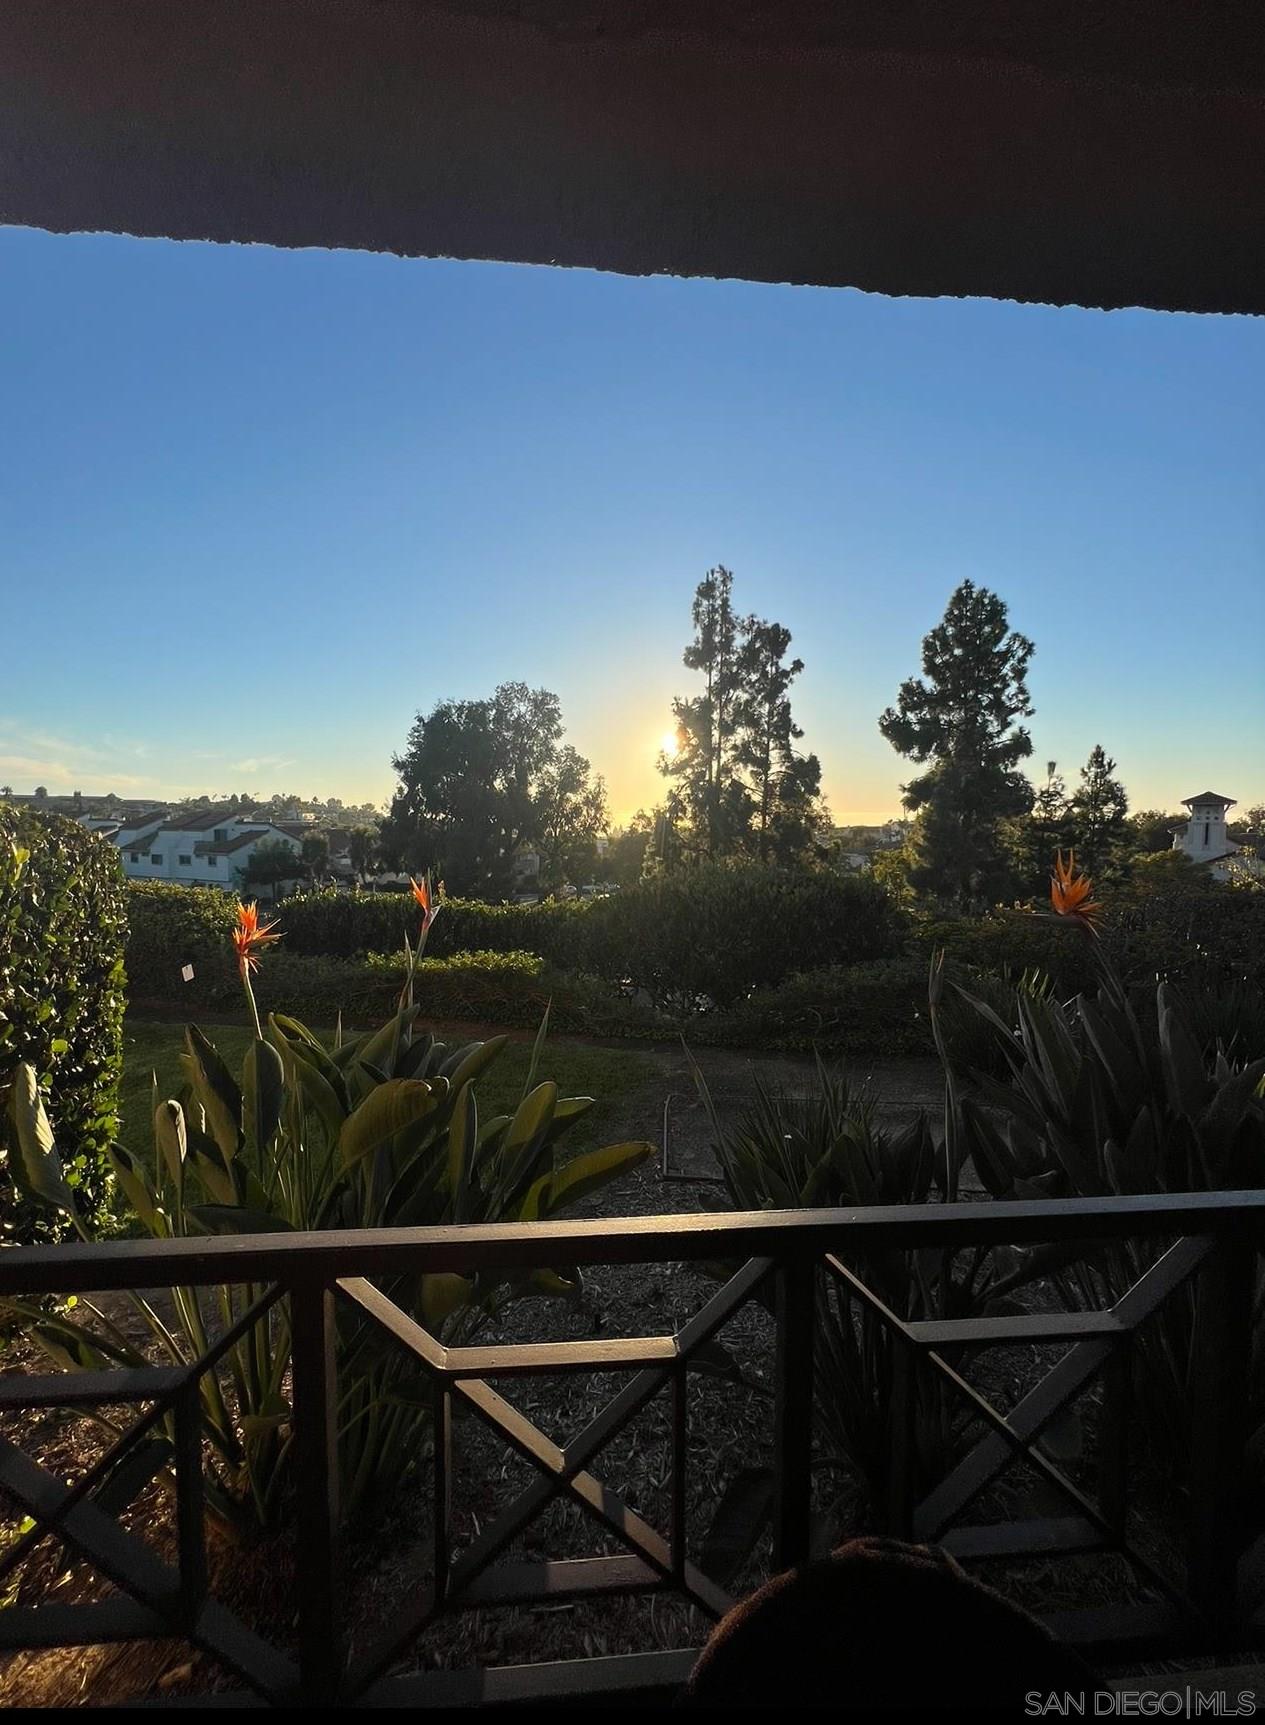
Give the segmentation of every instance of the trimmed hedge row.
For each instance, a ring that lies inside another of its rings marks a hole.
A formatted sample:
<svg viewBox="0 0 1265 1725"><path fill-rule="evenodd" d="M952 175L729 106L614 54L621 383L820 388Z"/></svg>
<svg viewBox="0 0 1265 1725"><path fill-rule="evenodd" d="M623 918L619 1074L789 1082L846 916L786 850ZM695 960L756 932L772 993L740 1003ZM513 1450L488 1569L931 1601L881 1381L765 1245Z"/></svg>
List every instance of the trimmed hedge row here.
<svg viewBox="0 0 1265 1725"><path fill-rule="evenodd" d="M683 1030L697 1043L892 1056L933 1051L925 1002L930 952L943 947L956 974L1007 990L1028 969L1046 972L1063 998L1096 987L1093 947L1076 929L1023 911L999 911L978 920L910 923L869 879L719 865L653 880L594 903L501 907L449 902L434 925L422 977L428 1015L530 1028L551 998L555 1027L613 1036L669 1038ZM336 948L347 949L377 928L415 931L418 914L410 898L325 893L286 900L277 910L286 939L266 957L259 979L260 1002L316 1020L370 1021L385 1012L403 977L402 948L382 954L307 951L327 931ZM1159 889L1122 889L1113 900L1102 943L1127 976L1142 984L1164 974L1192 987L1265 984L1265 894L1211 888L1200 878ZM178 1004L189 1015L239 1004L240 993L229 941L234 903L215 891L148 883L132 887L128 964L134 1000ZM467 952L449 949L477 934L490 937ZM195 968L191 984L180 980L186 962ZM513 934L523 946L500 946Z"/></svg>
<svg viewBox="0 0 1265 1725"><path fill-rule="evenodd" d="M530 952L562 968L582 969L585 922L593 907L589 901L549 902L533 905L493 905L477 901L448 899L432 927L426 950L439 959L463 952ZM287 950L307 956L348 958L370 953L401 953L405 939L415 941L420 914L410 892L377 894L328 890L294 896L282 902L276 913L284 928Z"/></svg>
<svg viewBox="0 0 1265 1725"><path fill-rule="evenodd" d="M69 1182L87 1219L99 1217L108 1206L111 1179L106 1153L117 1129L117 1095L121 1069L125 982L122 959L126 925L126 902L117 851L69 818L0 805L0 1122L8 1081L20 1061L34 1066ZM48 1208L0 1196L0 1238L25 1242L58 1237L67 1228L52 1221Z"/></svg>
<svg viewBox="0 0 1265 1725"><path fill-rule="evenodd" d="M607 899L504 907L448 900L431 928L427 956L442 958L468 952L532 953L558 971L593 976L645 995L657 1006L678 1011L724 1007L812 966L863 962L898 954L905 933L905 920L874 881L824 872L793 873L752 865L714 865L641 883ZM181 998L192 1009L213 997L233 974L229 935L235 914L232 900L212 889L191 889L163 883L139 883L132 888L128 968L136 998ZM411 896L325 892L286 899L276 909L287 955L345 960L372 953L402 953L404 937L416 938L419 914ZM182 967L193 965L193 983L180 982Z"/></svg>

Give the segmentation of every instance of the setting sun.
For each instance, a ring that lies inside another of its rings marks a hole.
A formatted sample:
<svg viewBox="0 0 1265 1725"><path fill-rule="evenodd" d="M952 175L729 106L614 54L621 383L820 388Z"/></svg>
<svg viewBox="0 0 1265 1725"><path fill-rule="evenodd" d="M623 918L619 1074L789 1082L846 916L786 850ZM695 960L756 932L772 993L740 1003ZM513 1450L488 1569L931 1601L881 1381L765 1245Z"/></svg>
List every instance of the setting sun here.
<svg viewBox="0 0 1265 1725"><path fill-rule="evenodd" d="M664 732L660 740L660 749L666 755L670 757L677 753L678 743L678 732L674 728Z"/></svg>

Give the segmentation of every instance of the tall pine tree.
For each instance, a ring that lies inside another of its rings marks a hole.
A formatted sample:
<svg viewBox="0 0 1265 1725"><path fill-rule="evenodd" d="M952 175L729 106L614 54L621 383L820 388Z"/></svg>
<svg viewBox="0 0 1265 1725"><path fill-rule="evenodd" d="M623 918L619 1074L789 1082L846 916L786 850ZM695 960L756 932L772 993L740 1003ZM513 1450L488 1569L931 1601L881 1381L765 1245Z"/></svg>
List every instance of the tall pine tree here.
<svg viewBox="0 0 1265 1725"><path fill-rule="evenodd" d="M797 861L813 848L821 822L820 797L820 763L815 755L799 756L794 745L804 734L793 718L788 690L804 667L800 658L788 659L792 635L783 625L751 616L743 619L737 660L738 692L735 709L739 739L736 758L744 771L753 806L750 847L760 861Z"/></svg>
<svg viewBox="0 0 1265 1725"><path fill-rule="evenodd" d="M682 656L687 668L702 673L706 684L700 696L674 699L673 711L677 724L677 748L661 760L661 770L677 782L679 806L687 821L697 853L710 860L735 848L750 819L750 805L738 778L735 707L739 685L738 663L739 623L732 604L732 572L718 565L697 586L692 609L694 637Z"/></svg>
<svg viewBox="0 0 1265 1725"><path fill-rule="evenodd" d="M923 639L921 676L902 683L896 705L882 713L879 730L899 753L929 768L903 786L905 807L918 814L910 879L916 891L965 911L985 908L1012 889L1015 882L1006 852L1004 822L1029 810L1033 797L1032 787L1017 766L1033 748L1027 729L1017 722L1033 712L1025 679L1034 643L1009 627L1007 606L996 594L967 580L952 594L942 622Z"/></svg>
<svg viewBox="0 0 1265 1725"><path fill-rule="evenodd" d="M670 866L673 854L710 858L752 853L762 860L792 862L813 852L825 814L820 795L821 768L816 755L800 755L794 747L803 734L792 715L789 689L803 667L801 660L788 658L792 636L782 625L733 612L732 573L718 566L698 585L693 604L694 638L684 653L684 664L706 678L702 694L673 701L677 747L660 758L660 770L674 782L663 816L662 835L651 844L656 866Z"/></svg>
<svg viewBox="0 0 1265 1725"><path fill-rule="evenodd" d="M1094 746L1086 764L1081 770L1081 784L1070 800L1069 811L1071 837L1080 865L1091 874L1105 872L1119 862L1130 843L1127 795L1121 783L1113 777L1117 765L1099 744Z"/></svg>

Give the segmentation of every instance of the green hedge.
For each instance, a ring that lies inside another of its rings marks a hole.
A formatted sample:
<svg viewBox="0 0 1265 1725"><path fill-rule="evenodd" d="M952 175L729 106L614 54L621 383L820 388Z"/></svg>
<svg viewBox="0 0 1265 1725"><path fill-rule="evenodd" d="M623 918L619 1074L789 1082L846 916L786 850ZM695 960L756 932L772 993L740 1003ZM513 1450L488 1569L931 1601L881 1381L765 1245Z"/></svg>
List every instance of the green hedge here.
<svg viewBox="0 0 1265 1725"><path fill-rule="evenodd" d="M680 1011L707 1005L723 1007L813 965L863 962L899 952L905 920L874 881L822 871L785 871L753 865L713 865L651 880L599 901L500 906L447 900L429 935L427 954L438 959L468 952L532 953L558 971L601 978L645 994L654 1004ZM132 887L129 969L136 998L186 1000L191 1010L216 996L233 976L229 936L234 901L212 889L191 889L164 883L137 883ZM284 899L275 911L289 956L348 959L372 953L400 953L405 936L416 938L419 916L411 895L324 892ZM183 964L194 964L193 984L179 981Z"/></svg>
<svg viewBox="0 0 1265 1725"><path fill-rule="evenodd" d="M1191 986L1226 987L1239 982L1265 988L1265 892L1215 884L1202 874L1194 872L1189 880L1136 880L1104 892L1101 950L1129 983L1150 984L1161 978ZM982 972L1017 975L1029 968L1048 973L1057 994L1064 999L1097 988L1095 949L1079 930L1050 916L1001 909L979 919L922 922L916 926L910 945L924 956L942 946L955 964Z"/></svg>
<svg viewBox="0 0 1265 1725"><path fill-rule="evenodd" d="M603 900L506 907L450 901L432 927L426 971L435 1016L527 1027L553 999L555 1026L611 1036L671 1037L683 1030L693 1041L870 1055L930 1052L925 976L930 952L942 947L962 979L1012 979L1031 969L1048 973L1061 998L1095 988L1094 950L1077 929L1024 911L999 911L980 919L910 922L868 877L718 864L648 881ZM324 893L292 898L276 908L285 939L264 958L260 999L329 1022L339 1009L369 1020L383 1013L402 975L402 938L419 920L411 896ZM1222 992L1229 981L1265 983L1265 894L1214 887L1201 878L1119 888L1110 899L1102 942L1130 979L1144 983L1159 974ZM214 890L139 882L131 887L128 968L135 1001L178 1005L192 1017L241 1002L230 942L234 901ZM193 983L180 980L184 963L194 965ZM362 942L387 942L376 957Z"/></svg>
<svg viewBox="0 0 1265 1725"><path fill-rule="evenodd" d="M35 1067L66 1172L86 1219L97 1219L107 1209L111 1182L106 1153L117 1129L117 1097L121 1066L125 983L122 958L126 925L124 888L116 849L69 818L18 809L0 802L0 1094L20 1061ZM47 1209L4 1197L0 1202L0 1237L27 1242L58 1236Z"/></svg>
<svg viewBox="0 0 1265 1725"><path fill-rule="evenodd" d="M340 1011L348 1027L378 1023L393 1011L408 968L402 955L371 955L354 959L318 958L277 950L267 954L253 982L261 1010L285 1012L314 1023L333 1025ZM416 996L427 1018L445 1022L465 1021L510 1026L533 1026L541 1019L550 996L541 959L527 953L470 953L443 959L424 959L417 973Z"/></svg>
<svg viewBox="0 0 1265 1725"><path fill-rule="evenodd" d="M448 899L432 926L427 946L428 954L441 958L464 952L531 952L561 968L581 970L588 901L548 902L535 905L493 905L476 901ZM416 940L420 914L411 893L376 894L327 890L284 899L276 913L285 931L286 950L303 955L347 958L370 953L401 953L405 938Z"/></svg>
<svg viewBox="0 0 1265 1725"><path fill-rule="evenodd" d="M586 925L585 967L594 974L643 992L656 1005L683 1013L706 1007L729 1008L756 990L774 988L793 975L824 965L851 965L899 955L905 930L904 918L878 884L863 876L846 876L827 871L788 871L766 866L716 864L656 877L591 905Z"/></svg>
<svg viewBox="0 0 1265 1725"><path fill-rule="evenodd" d="M918 959L905 957L846 966L819 967L790 977L774 988L758 991L730 1011L701 1018L687 1033L691 1041L789 1053L820 1053L840 1056L893 1057L934 1053L927 1012L927 968Z"/></svg>
<svg viewBox="0 0 1265 1725"><path fill-rule="evenodd" d="M237 999L238 981L230 937L236 921L236 900L219 889L191 887L159 882L131 882L127 894L128 928L126 963L131 1001L180 1004L195 1019L207 1008L221 1004L230 991ZM193 981L185 982L181 973L186 963L193 966Z"/></svg>

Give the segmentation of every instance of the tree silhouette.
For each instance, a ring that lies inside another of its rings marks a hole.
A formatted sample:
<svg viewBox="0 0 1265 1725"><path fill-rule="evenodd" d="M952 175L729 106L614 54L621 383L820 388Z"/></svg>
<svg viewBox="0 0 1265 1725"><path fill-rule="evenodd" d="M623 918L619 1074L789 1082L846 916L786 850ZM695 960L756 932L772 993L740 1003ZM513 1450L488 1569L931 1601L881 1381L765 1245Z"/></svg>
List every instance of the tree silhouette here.
<svg viewBox="0 0 1265 1725"><path fill-rule="evenodd" d="M902 787L905 807L917 813L910 881L917 891L965 910L984 908L1014 884L1007 858L1003 822L1028 811L1034 798L1031 785L1017 768L1033 747L1027 729L1015 722L1033 713L1025 677L1034 643L1009 628L1007 607L997 595L966 580L952 593L942 621L922 641L922 677L903 682L896 703L879 717L880 731L899 753L929 768Z"/></svg>

